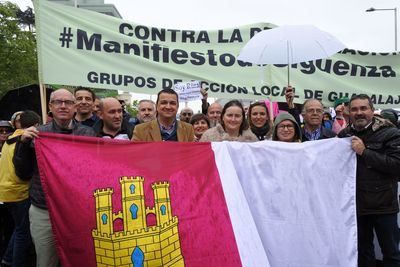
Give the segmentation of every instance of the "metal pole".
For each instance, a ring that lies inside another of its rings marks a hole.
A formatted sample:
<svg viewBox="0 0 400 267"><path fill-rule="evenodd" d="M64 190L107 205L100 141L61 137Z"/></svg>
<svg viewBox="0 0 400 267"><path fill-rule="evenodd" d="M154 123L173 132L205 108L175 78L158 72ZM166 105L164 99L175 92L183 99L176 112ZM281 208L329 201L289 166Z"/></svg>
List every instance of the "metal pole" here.
<svg viewBox="0 0 400 267"><path fill-rule="evenodd" d="M395 50L397 53L397 40L398 42L397 33L397 7L393 8L385 8L381 9L377 8L372 8L372 7L368 9L367 8L366 12L383 11L394 11L394 22L395 40Z"/></svg>
<svg viewBox="0 0 400 267"><path fill-rule="evenodd" d="M288 84L287 84L289 87L290 83L290 64L289 49L289 41L287 41L287 64L288 62L287 69L287 74Z"/></svg>
<svg viewBox="0 0 400 267"><path fill-rule="evenodd" d="M398 51L397 48L397 40L398 42L397 33L397 8L398 7L394 8L394 12L395 24L395 49L396 53Z"/></svg>

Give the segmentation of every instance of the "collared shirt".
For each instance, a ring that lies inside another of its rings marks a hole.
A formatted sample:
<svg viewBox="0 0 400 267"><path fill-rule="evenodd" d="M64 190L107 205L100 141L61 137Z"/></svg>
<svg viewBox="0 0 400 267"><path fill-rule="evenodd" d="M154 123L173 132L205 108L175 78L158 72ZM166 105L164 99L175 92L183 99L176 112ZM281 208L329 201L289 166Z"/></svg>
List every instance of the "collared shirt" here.
<svg viewBox="0 0 400 267"><path fill-rule="evenodd" d="M160 124L158 120L159 119L157 119L160 129L160 133L163 141L177 141L177 120L175 119L173 123L168 127L166 127Z"/></svg>
<svg viewBox="0 0 400 267"><path fill-rule="evenodd" d="M307 139L311 141L320 139L321 133L322 128L320 127L318 128L314 131L310 132L305 128L304 129L304 134Z"/></svg>
<svg viewBox="0 0 400 267"><path fill-rule="evenodd" d="M159 123L159 122L157 119L160 128L161 134L165 133L166 134L171 135L174 131L176 124L177 120L174 121L169 127L165 127Z"/></svg>

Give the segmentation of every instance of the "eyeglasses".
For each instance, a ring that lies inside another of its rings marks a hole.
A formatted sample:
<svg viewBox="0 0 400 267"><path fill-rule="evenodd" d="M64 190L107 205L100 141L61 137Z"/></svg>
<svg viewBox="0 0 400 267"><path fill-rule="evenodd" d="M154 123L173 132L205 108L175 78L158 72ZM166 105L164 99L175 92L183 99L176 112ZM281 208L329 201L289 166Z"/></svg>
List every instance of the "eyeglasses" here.
<svg viewBox="0 0 400 267"><path fill-rule="evenodd" d="M288 130L293 130L294 129L294 125L278 125L277 129L278 128L280 130L282 130L286 128Z"/></svg>
<svg viewBox="0 0 400 267"><path fill-rule="evenodd" d="M182 113L183 116L192 116L192 113Z"/></svg>
<svg viewBox="0 0 400 267"><path fill-rule="evenodd" d="M75 101L71 100L51 100L53 101L49 102L55 106L62 106L62 104L65 104L66 107L70 107L74 105L75 103Z"/></svg>
<svg viewBox="0 0 400 267"><path fill-rule="evenodd" d="M319 114L323 114L324 110L322 109L306 109L306 113L308 114L312 114L314 113Z"/></svg>

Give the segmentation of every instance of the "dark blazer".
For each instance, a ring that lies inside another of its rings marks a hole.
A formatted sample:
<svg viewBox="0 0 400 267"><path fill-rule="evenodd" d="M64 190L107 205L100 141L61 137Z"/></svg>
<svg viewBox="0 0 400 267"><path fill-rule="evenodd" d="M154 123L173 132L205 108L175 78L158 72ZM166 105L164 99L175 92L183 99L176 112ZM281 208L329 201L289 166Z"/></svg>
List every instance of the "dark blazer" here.
<svg viewBox="0 0 400 267"><path fill-rule="evenodd" d="M135 141L162 141L160 129L157 119L146 123L139 124L134 128L132 140ZM177 136L179 142L194 142L194 131L192 125L181 121L177 121Z"/></svg>

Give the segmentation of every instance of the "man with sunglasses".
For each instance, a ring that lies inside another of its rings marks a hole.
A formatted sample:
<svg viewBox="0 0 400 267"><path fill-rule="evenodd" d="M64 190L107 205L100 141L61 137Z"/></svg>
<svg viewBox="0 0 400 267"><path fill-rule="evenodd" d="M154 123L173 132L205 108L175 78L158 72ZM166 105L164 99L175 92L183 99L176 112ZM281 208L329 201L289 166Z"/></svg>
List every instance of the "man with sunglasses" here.
<svg viewBox="0 0 400 267"><path fill-rule="evenodd" d="M92 128L82 125L74 120L73 117L76 110L76 103L75 98L72 93L65 89L58 89L50 95L49 109L53 115L53 120L47 124L37 127L30 127L25 130L17 144L15 149L14 160L15 169L17 176L24 180L31 180L29 194L32 204L29 211L31 235L35 246L37 261L37 266L57 266L59 261L57 255L48 212L42 185L40 180L33 142L34 138L38 137L39 132L44 132L88 136L96 136Z"/></svg>

